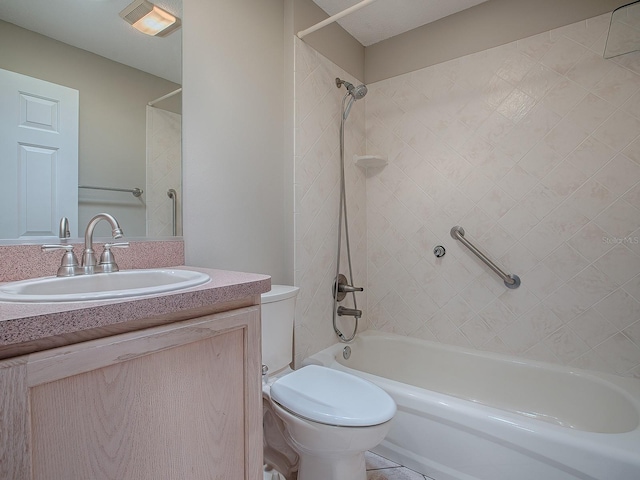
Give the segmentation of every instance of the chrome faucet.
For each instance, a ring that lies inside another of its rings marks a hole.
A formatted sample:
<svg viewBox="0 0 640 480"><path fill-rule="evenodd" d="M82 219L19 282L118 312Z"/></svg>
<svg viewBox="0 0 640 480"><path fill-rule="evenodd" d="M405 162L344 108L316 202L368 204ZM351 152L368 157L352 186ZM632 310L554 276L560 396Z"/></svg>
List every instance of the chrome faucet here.
<svg viewBox="0 0 640 480"><path fill-rule="evenodd" d="M118 222L112 215L105 213L99 213L90 220L85 231L85 244L81 264L78 264L78 260L73 251L73 245L42 245L42 251L58 250L63 249L65 252L56 276L69 276L116 272L119 270L110 248L123 248L129 246L129 242L115 243L105 243L104 250L98 263L93 247L93 238L95 227L101 220L105 220L109 222L112 228L112 235L114 239L118 239L123 236L123 232Z"/></svg>
<svg viewBox="0 0 640 480"><path fill-rule="evenodd" d="M333 289L333 294L334 298L336 298L338 302L342 301L346 297L347 293L351 293L360 292L365 289L361 287L355 287L348 284L348 280L343 274L339 274L334 282Z"/></svg>
<svg viewBox="0 0 640 480"><path fill-rule="evenodd" d="M85 242L81 266L84 270L84 274L91 274L96 272L97 259L93 249L93 236L96 225L102 220L109 222L112 228L112 237L117 240L123 236L123 232L117 220L112 215L105 213L99 213L90 220L85 231Z"/></svg>
<svg viewBox="0 0 640 480"><path fill-rule="evenodd" d="M347 308L340 305L337 309L336 313L340 316L352 316L357 318L361 318L362 314L362 311L358 309Z"/></svg>
<svg viewBox="0 0 640 480"><path fill-rule="evenodd" d="M67 217L62 217L60 221L59 228L59 238L61 239L65 239L71 237L70 232L69 221Z"/></svg>

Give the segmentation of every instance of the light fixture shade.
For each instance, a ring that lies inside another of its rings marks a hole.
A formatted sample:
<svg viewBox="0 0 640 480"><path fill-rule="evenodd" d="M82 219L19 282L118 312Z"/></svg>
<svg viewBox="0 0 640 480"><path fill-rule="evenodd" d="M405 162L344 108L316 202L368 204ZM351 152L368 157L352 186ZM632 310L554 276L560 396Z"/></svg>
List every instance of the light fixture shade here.
<svg viewBox="0 0 640 480"><path fill-rule="evenodd" d="M136 0L119 13L121 17L139 31L148 35L164 37L179 28L181 24L180 19L150 2L146 0Z"/></svg>

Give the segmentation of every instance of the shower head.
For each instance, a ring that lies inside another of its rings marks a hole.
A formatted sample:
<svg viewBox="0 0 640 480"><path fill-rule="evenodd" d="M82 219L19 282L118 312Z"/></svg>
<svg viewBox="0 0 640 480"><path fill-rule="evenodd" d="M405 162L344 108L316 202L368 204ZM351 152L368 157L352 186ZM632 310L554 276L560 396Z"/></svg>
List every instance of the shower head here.
<svg viewBox="0 0 640 480"><path fill-rule="evenodd" d="M343 117L346 120L354 101L361 99L366 95L368 90L366 85L362 84L356 87L348 81L343 80L339 78L336 78L336 85L339 89L343 84L351 97L344 112Z"/></svg>
<svg viewBox="0 0 640 480"><path fill-rule="evenodd" d="M355 98L353 99L358 100L362 98L366 95L368 91L367 87L363 84L353 88L348 92Z"/></svg>
<svg viewBox="0 0 640 480"><path fill-rule="evenodd" d="M349 94L353 96L355 100L359 100L365 96L368 90L366 86L362 84L356 87L348 81L340 79L341 78L336 78L336 85L339 89L343 84L347 90Z"/></svg>

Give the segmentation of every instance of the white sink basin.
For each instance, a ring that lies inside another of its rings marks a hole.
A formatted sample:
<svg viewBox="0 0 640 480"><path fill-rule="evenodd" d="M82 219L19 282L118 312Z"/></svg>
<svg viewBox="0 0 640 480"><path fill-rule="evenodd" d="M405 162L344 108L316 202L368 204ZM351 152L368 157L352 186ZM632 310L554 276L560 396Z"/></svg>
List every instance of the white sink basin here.
<svg viewBox="0 0 640 480"><path fill-rule="evenodd" d="M148 295L184 289L205 283L210 280L209 275L197 271L165 269L151 269L147 270L133 270L69 277L47 277L8 283L0 285L0 301L40 303L99 300Z"/></svg>

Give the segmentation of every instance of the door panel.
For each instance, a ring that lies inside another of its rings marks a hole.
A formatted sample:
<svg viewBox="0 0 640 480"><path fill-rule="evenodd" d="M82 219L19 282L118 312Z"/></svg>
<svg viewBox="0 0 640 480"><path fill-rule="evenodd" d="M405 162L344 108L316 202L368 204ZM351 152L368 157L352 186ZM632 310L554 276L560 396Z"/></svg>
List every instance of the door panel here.
<svg viewBox="0 0 640 480"><path fill-rule="evenodd" d="M43 236L57 236L59 219L64 216L68 217L73 231L71 236L77 236L78 200L78 134L79 92L73 89L12 72L0 68L0 238L23 238Z"/></svg>

